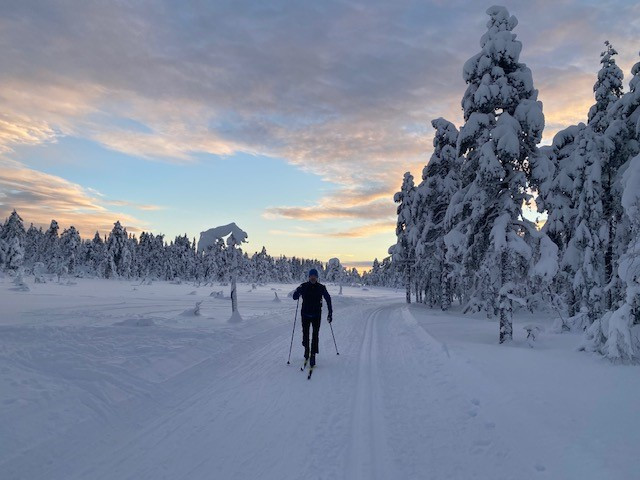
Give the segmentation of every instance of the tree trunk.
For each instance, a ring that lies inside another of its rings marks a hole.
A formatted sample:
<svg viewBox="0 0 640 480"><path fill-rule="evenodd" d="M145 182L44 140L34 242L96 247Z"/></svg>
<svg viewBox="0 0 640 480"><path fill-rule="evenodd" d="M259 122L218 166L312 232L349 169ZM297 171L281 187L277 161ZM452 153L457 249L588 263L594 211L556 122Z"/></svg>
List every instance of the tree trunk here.
<svg viewBox="0 0 640 480"><path fill-rule="evenodd" d="M512 316L512 302L505 294L502 288L510 279L509 274L508 255L506 251L501 252L500 270L501 282L500 288L499 301L500 327L499 342L501 344L507 341L511 341L513 337Z"/></svg>
<svg viewBox="0 0 640 480"><path fill-rule="evenodd" d="M237 261L235 247L231 247L232 249L232 253L231 276L231 291L232 309L232 313L235 313L237 310L237 290L236 286L237 270Z"/></svg>
<svg viewBox="0 0 640 480"><path fill-rule="evenodd" d="M405 276L406 298L406 303L409 304L411 303L411 280L410 267L408 263L405 267Z"/></svg>

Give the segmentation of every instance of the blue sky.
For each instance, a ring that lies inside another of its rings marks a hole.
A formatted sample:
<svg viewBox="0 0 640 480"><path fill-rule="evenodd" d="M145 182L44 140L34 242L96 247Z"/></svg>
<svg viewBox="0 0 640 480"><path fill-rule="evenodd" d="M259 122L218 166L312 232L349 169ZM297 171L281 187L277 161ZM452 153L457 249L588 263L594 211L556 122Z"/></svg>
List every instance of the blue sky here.
<svg viewBox="0 0 640 480"><path fill-rule="evenodd" d="M290 2L284 1L139 2L118 4L95 1L25 1L2 4L0 23L0 216L18 208L25 221L45 225L54 217L64 227L74 224L86 237L96 230L105 231L119 218L133 232L148 230L172 237L183 232L193 237L208 228L234 220L250 234L249 252L266 246L270 253L314 257L324 260L336 255L347 265L362 265L383 257L394 238L394 205L391 198L408 169L418 178L431 152L431 119L441 116L461 125L460 100L465 89L461 73L463 62L479 50L479 39L485 29L487 4L457 0L435 0ZM604 40L611 40L619 52L618 62L625 72L636 62L640 29L640 5L626 1L518 0L505 4L520 21L515 31L523 44L521 59L531 68L546 117L545 142L559 129L586 118Z"/></svg>

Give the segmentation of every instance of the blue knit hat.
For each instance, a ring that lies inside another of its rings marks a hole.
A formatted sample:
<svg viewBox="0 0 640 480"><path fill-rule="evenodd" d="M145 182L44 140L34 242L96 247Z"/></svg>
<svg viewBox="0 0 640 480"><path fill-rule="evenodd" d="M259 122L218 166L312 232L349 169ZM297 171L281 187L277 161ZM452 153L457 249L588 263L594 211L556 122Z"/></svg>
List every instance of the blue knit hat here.
<svg viewBox="0 0 640 480"><path fill-rule="evenodd" d="M317 269L313 268L309 271L309 277L313 276L318 277L318 273Z"/></svg>

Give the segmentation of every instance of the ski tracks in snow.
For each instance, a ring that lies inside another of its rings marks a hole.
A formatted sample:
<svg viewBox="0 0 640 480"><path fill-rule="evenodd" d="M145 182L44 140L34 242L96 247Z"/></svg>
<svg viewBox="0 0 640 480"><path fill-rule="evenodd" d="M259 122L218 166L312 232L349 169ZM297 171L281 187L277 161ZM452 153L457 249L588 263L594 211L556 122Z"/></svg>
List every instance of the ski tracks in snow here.
<svg viewBox="0 0 640 480"><path fill-rule="evenodd" d="M360 351L355 396L352 408L352 429L348 465L345 478L357 480L376 479L386 479L391 478L389 474L385 428L385 414L380 387L380 379L377 366L380 360L378 352L378 328L386 309L378 308L368 315L364 327L364 333Z"/></svg>
<svg viewBox="0 0 640 480"><path fill-rule="evenodd" d="M336 356L328 325L323 323L317 371L309 382L296 363L301 358L300 329L296 329L295 352L290 368L285 365L290 333L290 321L246 335L229 336L229 345L149 391L150 397L143 397L98 422L89 422L62 434L57 443L49 442L3 464L8 472L28 474L34 458L39 465L48 464L48 478L141 479L275 478L279 479L458 479L491 478L495 480L511 478L505 472L519 471L509 448L496 434L495 419L483 411L482 400L470 394L469 376L474 374L472 366L452 361L444 347L419 325L405 304L382 305L380 301L369 299L344 306L334 327L341 355ZM532 478L527 473L517 478Z"/></svg>

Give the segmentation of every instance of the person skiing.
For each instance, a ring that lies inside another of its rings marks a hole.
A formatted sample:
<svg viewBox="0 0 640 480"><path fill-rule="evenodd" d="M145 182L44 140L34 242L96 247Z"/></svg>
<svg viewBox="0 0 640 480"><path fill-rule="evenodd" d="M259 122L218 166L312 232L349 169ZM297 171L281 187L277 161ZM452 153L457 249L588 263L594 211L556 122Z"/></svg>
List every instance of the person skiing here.
<svg viewBox="0 0 640 480"><path fill-rule="evenodd" d="M327 322L332 323L332 314L333 312L331 298L325 286L318 282L318 271L314 268L309 271L309 281L301 284L293 293L293 300L298 300L301 295L303 300L301 312L301 318L303 333L303 340L305 364L308 359L311 367L315 367L315 356L318 352L319 332L321 322L322 304L322 297L326 300L328 311ZM310 345L309 341L310 327L313 327L313 337Z"/></svg>

